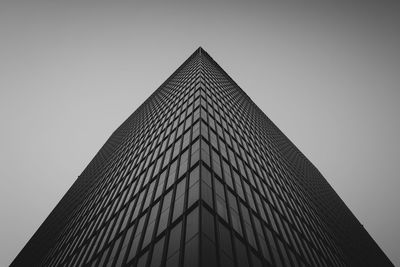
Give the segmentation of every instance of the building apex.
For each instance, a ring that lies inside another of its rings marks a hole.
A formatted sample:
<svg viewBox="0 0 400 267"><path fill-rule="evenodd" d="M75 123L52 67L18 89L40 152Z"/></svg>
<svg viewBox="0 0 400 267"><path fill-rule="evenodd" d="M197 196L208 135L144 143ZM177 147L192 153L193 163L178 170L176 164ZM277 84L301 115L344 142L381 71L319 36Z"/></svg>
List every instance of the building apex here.
<svg viewBox="0 0 400 267"><path fill-rule="evenodd" d="M204 50L200 45L197 50L196 51L196 52L201 54Z"/></svg>

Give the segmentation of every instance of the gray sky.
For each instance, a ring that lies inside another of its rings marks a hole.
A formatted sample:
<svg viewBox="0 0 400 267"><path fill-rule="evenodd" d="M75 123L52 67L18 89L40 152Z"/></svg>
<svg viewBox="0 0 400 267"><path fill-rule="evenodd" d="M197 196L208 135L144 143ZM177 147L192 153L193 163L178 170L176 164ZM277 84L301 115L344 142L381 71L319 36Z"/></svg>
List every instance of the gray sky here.
<svg viewBox="0 0 400 267"><path fill-rule="evenodd" d="M400 266L399 156L400 116L400 6L394 1L183 1L70 1L3 0L0 4L0 182L0 267L9 264L37 229L114 130L200 45L210 54L258 105L317 167L393 262Z"/></svg>

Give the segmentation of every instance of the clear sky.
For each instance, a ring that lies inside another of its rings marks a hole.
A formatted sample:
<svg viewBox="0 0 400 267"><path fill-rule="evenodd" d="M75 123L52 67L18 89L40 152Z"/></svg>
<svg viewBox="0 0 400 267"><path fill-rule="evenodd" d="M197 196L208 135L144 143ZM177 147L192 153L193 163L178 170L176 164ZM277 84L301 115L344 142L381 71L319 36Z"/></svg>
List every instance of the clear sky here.
<svg viewBox="0 0 400 267"><path fill-rule="evenodd" d="M400 267L399 151L400 121L400 7L397 1L153 1L48 0L3 0L0 4L0 219L0 266L8 265L22 248L111 134L196 48L202 46L315 165L393 262Z"/></svg>

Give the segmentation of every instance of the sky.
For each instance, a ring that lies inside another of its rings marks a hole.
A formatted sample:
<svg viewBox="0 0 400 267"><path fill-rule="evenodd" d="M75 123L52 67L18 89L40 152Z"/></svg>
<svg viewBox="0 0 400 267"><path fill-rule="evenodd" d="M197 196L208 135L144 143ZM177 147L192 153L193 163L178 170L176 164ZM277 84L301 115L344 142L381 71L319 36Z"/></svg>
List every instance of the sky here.
<svg viewBox="0 0 400 267"><path fill-rule="evenodd" d="M3 0L0 4L0 219L0 266L8 266L111 134L200 45L204 48L320 171L395 265L400 266L399 152L400 120L400 6L398 1L176 1L119 1L83 0L79 1Z"/></svg>

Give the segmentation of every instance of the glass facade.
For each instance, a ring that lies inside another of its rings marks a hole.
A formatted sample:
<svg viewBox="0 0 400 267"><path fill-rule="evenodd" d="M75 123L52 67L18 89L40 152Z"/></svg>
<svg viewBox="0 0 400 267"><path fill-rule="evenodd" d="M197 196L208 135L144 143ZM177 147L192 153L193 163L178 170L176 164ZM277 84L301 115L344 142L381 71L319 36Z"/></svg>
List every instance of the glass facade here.
<svg viewBox="0 0 400 267"><path fill-rule="evenodd" d="M190 266L254 266L391 266L391 263L317 170L205 51L199 48L116 130L14 261L12 266Z"/></svg>

